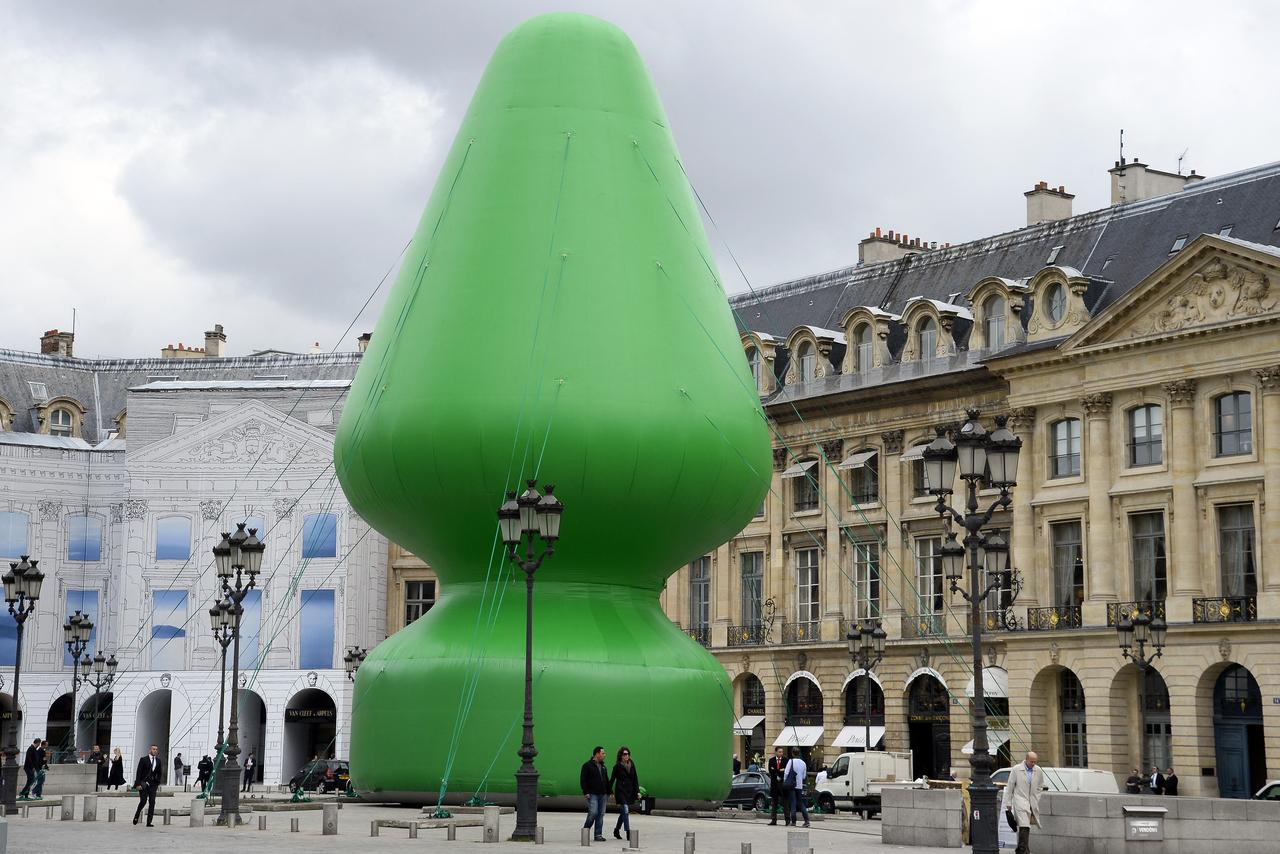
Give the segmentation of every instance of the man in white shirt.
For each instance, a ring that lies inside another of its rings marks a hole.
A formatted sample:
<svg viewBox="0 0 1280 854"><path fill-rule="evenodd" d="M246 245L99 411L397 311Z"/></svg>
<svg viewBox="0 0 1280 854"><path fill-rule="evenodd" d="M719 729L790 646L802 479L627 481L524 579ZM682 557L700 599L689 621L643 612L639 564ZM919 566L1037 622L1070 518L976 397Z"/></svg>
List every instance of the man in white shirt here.
<svg viewBox="0 0 1280 854"><path fill-rule="evenodd" d="M783 785L787 798L786 825L796 826L796 815L797 805L804 818L804 827L810 827L810 818L804 798L804 786L808 771L805 761L798 754L792 756L788 761L783 773Z"/></svg>

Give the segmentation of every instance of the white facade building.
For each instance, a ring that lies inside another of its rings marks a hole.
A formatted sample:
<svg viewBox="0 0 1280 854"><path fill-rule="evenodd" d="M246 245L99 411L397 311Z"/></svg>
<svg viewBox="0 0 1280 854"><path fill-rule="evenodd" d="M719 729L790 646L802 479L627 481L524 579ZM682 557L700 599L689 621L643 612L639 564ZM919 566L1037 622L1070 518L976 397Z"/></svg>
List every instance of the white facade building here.
<svg viewBox="0 0 1280 854"><path fill-rule="evenodd" d="M217 595L211 549L239 521L257 528L267 546L257 590L245 601L239 701L241 760L253 751L261 781L284 782L312 755L347 757L351 690L341 660L348 646L372 647L384 638L388 542L350 509L333 472L333 435L360 353L306 356L274 354L253 358L153 359L97 361L72 358L66 349L39 354L0 351L0 561L31 555L47 575L36 612L25 624L18 706L23 710L19 747L45 736L58 756L74 747L80 755L94 746L123 749L127 777L138 755L158 743L168 772L178 752L191 767L216 745L220 686L219 647L212 637L208 612ZM72 715L72 669L63 649L63 623L77 608L89 614L95 625L90 651L117 655L120 670L109 694L95 696L92 687L80 688ZM14 623L6 610L0 618L0 708L12 710Z"/></svg>

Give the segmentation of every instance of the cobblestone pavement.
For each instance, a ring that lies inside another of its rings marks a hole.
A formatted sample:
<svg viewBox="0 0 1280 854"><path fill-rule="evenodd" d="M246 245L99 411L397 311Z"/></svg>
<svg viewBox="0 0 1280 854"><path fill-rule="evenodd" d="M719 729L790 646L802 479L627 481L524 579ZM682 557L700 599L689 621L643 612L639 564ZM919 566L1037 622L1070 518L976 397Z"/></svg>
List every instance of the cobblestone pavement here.
<svg viewBox="0 0 1280 854"><path fill-rule="evenodd" d="M267 831L257 831L257 815L246 813L247 825L233 830L214 826L212 810L204 827L190 827L187 816L173 816L171 826L162 825L160 809L187 809L191 795L159 797L154 828L130 824L136 801L131 798L100 798L97 822L81 822L82 807L78 798L75 821L59 821L60 809L54 805L51 819L45 819L46 807L32 807L28 818L9 816L7 854L37 852L82 851L91 854L136 854L154 851L169 854L212 854L216 852L287 852L360 851L369 854L425 849L446 852L451 849L475 850L482 837L481 827L459 827L456 841L447 841L444 829L420 829L418 839L409 839L407 828L382 827L378 838L370 838L370 823L375 820L405 820L422 816L417 808L345 803L339 813L339 835L323 837L321 810L260 812L267 817ZM640 851L683 853L685 832L695 832L696 854L741 854L741 843L752 843L752 854L786 854L788 828L768 826L763 820L633 816L632 827L640 832ZM860 854L864 852L909 851L919 854L939 854L945 849L905 848L880 843L880 822L841 817L815 821L808 833L808 845L816 853ZM543 811L539 816L546 838L538 854L568 854L581 851L579 832L582 814ZM514 826L514 815L502 815L500 829L501 842L493 846L495 851L530 850L530 845L505 841ZM621 854L626 844L611 838L614 816L611 812L606 821L607 843L594 843L591 848ZM299 818L300 832L291 834L289 819ZM117 822L107 822L107 809L117 809Z"/></svg>

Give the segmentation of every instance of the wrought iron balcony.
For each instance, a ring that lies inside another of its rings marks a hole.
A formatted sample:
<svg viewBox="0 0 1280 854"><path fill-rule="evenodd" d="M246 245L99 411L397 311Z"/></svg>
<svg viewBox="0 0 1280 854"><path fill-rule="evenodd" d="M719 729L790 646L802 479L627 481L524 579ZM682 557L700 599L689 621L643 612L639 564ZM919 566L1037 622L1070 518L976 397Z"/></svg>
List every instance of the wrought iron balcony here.
<svg viewBox="0 0 1280 854"><path fill-rule="evenodd" d="M1117 625L1121 619L1126 617L1132 619L1140 614L1150 618L1159 617L1166 620L1165 605L1163 600L1157 601L1140 601L1107 603L1107 626L1112 627Z"/></svg>
<svg viewBox="0 0 1280 854"><path fill-rule="evenodd" d="M1193 598L1192 618L1194 623L1252 622L1257 620L1257 610L1256 597L1250 596Z"/></svg>
<svg viewBox="0 0 1280 854"><path fill-rule="evenodd" d="M686 629L686 633L696 642L706 648L710 648L711 644L710 635L710 626L697 626Z"/></svg>
<svg viewBox="0 0 1280 854"><path fill-rule="evenodd" d="M1016 615L1014 609L1010 607L1002 610L988 610L983 613L983 631L987 632L1006 631L1018 631L1025 628ZM972 632L972 614L966 614L966 628L968 632Z"/></svg>
<svg viewBox="0 0 1280 854"><path fill-rule="evenodd" d="M1082 628L1082 615L1080 606L1057 606L1055 607L1039 607L1027 609L1027 629L1034 631L1049 631Z"/></svg>
<svg viewBox="0 0 1280 854"><path fill-rule="evenodd" d="M808 643L820 641L820 622L787 622L781 626L781 643Z"/></svg>
<svg viewBox="0 0 1280 854"><path fill-rule="evenodd" d="M920 615L903 615L902 620L902 626L901 637L906 638L926 638L944 635L945 618L943 614L922 614Z"/></svg>
<svg viewBox="0 0 1280 854"><path fill-rule="evenodd" d="M732 647L753 646L763 645L766 641L766 626L762 623L753 625L732 625L728 627L728 646Z"/></svg>

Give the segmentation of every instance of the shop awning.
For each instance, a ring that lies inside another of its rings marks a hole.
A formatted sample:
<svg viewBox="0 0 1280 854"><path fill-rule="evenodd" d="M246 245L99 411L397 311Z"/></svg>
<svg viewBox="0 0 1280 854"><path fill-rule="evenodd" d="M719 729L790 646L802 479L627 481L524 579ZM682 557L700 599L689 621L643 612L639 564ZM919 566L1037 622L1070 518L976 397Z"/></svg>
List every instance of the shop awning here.
<svg viewBox="0 0 1280 854"><path fill-rule="evenodd" d="M867 464L868 461L876 457L878 452L873 450L860 452L851 455L839 464L837 468L843 470L853 469L863 467Z"/></svg>
<svg viewBox="0 0 1280 854"><path fill-rule="evenodd" d="M740 718L736 719L734 725L734 734L742 736L751 736L755 728L761 724L764 720L764 715L745 715Z"/></svg>
<svg viewBox="0 0 1280 854"><path fill-rule="evenodd" d="M811 461L802 462L795 464L786 469L780 476L784 479L805 476L809 471L817 465L817 460L809 460Z"/></svg>
<svg viewBox="0 0 1280 854"><path fill-rule="evenodd" d="M845 726L833 741L833 747L866 749L865 739L866 735L866 726ZM873 747L881 741L886 731L885 727L872 725L870 729L871 741Z"/></svg>
<svg viewBox="0 0 1280 854"><path fill-rule="evenodd" d="M820 741L823 735L823 727L811 726L788 726L783 729L773 744L776 747L812 747Z"/></svg>
<svg viewBox="0 0 1280 854"><path fill-rule="evenodd" d="M1008 698L1008 673L1003 667L985 667L983 670L984 698ZM965 688L965 696L974 697L974 681L971 677Z"/></svg>
<svg viewBox="0 0 1280 854"><path fill-rule="evenodd" d="M901 454L900 461L904 463L922 460L924 452L927 447L926 443L912 447Z"/></svg>
<svg viewBox="0 0 1280 854"><path fill-rule="evenodd" d="M1011 733L1007 731L995 730L988 731L988 750L993 754L1003 745L1011 739ZM971 740L962 747L961 753L965 755L971 755L973 752L974 742Z"/></svg>

